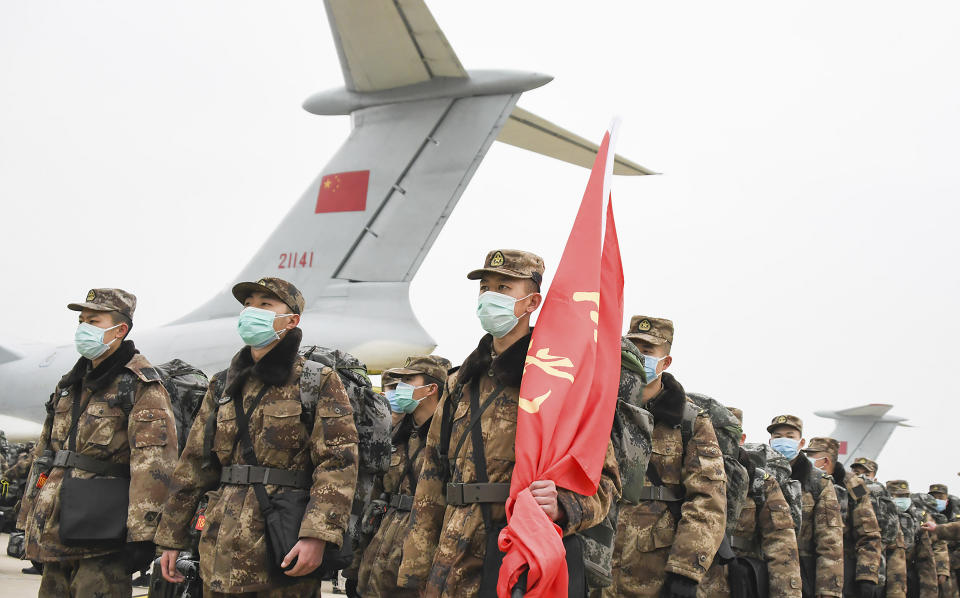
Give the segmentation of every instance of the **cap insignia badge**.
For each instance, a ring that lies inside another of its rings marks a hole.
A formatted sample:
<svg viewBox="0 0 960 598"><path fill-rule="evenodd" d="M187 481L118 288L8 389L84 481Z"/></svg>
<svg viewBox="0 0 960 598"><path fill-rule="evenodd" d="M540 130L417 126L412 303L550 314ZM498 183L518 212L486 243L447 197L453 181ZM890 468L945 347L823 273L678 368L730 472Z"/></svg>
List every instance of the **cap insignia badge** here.
<svg viewBox="0 0 960 598"><path fill-rule="evenodd" d="M650 320L643 319L645 320L641 320L638 324L638 330L642 332L645 332L650 330L651 329L651 325L649 321Z"/></svg>
<svg viewBox="0 0 960 598"><path fill-rule="evenodd" d="M95 294L93 290L90 290L87 295L85 301L89 302L94 300L95 298Z"/></svg>
<svg viewBox="0 0 960 598"><path fill-rule="evenodd" d="M504 258L503 254L499 251L494 253L489 264L493 267L500 267L504 265Z"/></svg>
<svg viewBox="0 0 960 598"><path fill-rule="evenodd" d="M777 419L777 423L785 423L787 418L784 416L779 416Z"/></svg>

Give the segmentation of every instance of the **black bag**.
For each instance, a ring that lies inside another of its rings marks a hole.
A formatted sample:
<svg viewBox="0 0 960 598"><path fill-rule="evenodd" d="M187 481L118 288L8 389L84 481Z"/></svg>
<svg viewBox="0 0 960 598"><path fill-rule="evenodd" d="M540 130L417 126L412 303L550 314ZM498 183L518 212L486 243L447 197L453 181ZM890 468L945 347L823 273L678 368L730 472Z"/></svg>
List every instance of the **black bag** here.
<svg viewBox="0 0 960 598"><path fill-rule="evenodd" d="M60 495L60 520L59 531L61 541L66 545L71 545L100 543L120 546L125 542L129 487L129 479L121 478L98 478L84 479L69 477L70 470L66 470L61 484Z"/></svg>
<svg viewBox="0 0 960 598"><path fill-rule="evenodd" d="M23 559L25 555L25 532L21 531L16 531L11 533L8 540L7 551L8 556L18 559Z"/></svg>
<svg viewBox="0 0 960 598"><path fill-rule="evenodd" d="M730 588L730 594L732 598L766 598L769 594L769 580L766 562L748 557L737 557L728 563L728 580Z"/></svg>

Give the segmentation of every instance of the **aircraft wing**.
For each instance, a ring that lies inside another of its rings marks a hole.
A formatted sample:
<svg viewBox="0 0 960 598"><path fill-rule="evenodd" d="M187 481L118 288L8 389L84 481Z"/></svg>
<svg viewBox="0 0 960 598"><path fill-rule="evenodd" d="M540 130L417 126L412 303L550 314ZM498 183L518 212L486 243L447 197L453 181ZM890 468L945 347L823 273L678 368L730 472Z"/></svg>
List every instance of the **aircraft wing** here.
<svg viewBox="0 0 960 598"><path fill-rule="evenodd" d="M879 418L885 415L893 406L889 404L870 404L862 406L835 411L831 417L835 419L840 419L835 416L845 417L862 417Z"/></svg>
<svg viewBox="0 0 960 598"><path fill-rule="evenodd" d="M420 83L439 77L467 78L467 74L423 0L324 0L347 89L356 92L373 92Z"/></svg>
<svg viewBox="0 0 960 598"><path fill-rule="evenodd" d="M598 145L524 109L516 106L496 140L589 169L592 167L598 149ZM657 173L616 154L613 173L617 175L650 175Z"/></svg>

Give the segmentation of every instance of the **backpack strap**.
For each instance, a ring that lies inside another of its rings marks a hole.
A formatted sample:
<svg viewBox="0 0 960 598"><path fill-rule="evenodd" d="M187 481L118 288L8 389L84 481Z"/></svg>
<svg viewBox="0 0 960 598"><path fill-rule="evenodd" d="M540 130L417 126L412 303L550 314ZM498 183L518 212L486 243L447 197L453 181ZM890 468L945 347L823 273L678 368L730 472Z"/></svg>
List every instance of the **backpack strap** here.
<svg viewBox="0 0 960 598"><path fill-rule="evenodd" d="M213 401L212 410L208 417L204 427L204 436L201 465L202 469L208 469L213 463L215 456L212 449L216 426L217 414L226 389L226 378L227 370L224 370L214 375L211 385L211 398Z"/></svg>
<svg viewBox="0 0 960 598"><path fill-rule="evenodd" d="M451 479L450 456L449 452L450 438L452 431L453 415L455 411L455 405L458 405L462 397L463 388L463 384L458 381L452 391L447 393L447 399L444 403L441 415L441 421L440 440L439 444L441 463L441 475L443 480L447 482Z"/></svg>

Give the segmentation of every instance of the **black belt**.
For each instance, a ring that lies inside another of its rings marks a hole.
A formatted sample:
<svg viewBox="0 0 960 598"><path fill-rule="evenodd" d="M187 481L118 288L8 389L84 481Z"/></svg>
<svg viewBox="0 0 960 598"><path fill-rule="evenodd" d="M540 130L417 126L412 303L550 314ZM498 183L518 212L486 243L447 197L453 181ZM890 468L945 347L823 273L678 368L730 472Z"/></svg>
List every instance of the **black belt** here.
<svg viewBox="0 0 960 598"><path fill-rule="evenodd" d="M505 503L510 494L510 483L447 483L446 500L448 505L457 506L478 503Z"/></svg>
<svg viewBox="0 0 960 598"><path fill-rule="evenodd" d="M685 490L679 486L675 487L669 486L656 486L652 485L642 487L637 495L640 500L648 500L666 502L672 502L683 501L685 497Z"/></svg>
<svg viewBox="0 0 960 598"><path fill-rule="evenodd" d="M312 477L309 471L287 470L260 466L238 465L223 467L220 480L222 484L247 485L259 483L266 485L271 484L306 489L312 486Z"/></svg>
<svg viewBox="0 0 960 598"><path fill-rule="evenodd" d="M65 450L59 450L55 456L52 465L53 467L70 468L79 469L99 475L127 478L130 478L130 471L129 464L112 463L81 455L73 451Z"/></svg>
<svg viewBox="0 0 960 598"><path fill-rule="evenodd" d="M404 494L391 494L388 501L389 506L402 511L411 511L413 504L413 496Z"/></svg>

